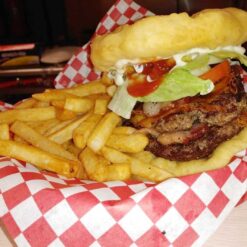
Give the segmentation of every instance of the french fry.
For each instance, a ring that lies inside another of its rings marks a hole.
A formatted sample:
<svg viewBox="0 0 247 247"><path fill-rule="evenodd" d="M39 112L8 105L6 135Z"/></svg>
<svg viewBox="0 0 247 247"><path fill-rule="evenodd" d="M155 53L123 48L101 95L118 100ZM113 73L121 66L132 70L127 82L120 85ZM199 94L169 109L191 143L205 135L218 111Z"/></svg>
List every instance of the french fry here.
<svg viewBox="0 0 247 247"><path fill-rule="evenodd" d="M158 157L154 159L151 162L151 164L162 169L167 171L172 174L176 173L175 172L176 167L177 163L176 161L172 161L168 160Z"/></svg>
<svg viewBox="0 0 247 247"><path fill-rule="evenodd" d="M87 113L87 114L81 117L80 118L73 121L67 125L63 128L57 131L56 132L49 135L48 134L48 138L52 141L57 142L55 143L61 144L67 141L72 139L73 131L84 121L89 117L91 113Z"/></svg>
<svg viewBox="0 0 247 247"><path fill-rule="evenodd" d="M143 181L149 181L145 178L143 178L139 176L135 175L132 174L131 178L132 180Z"/></svg>
<svg viewBox="0 0 247 247"><path fill-rule="evenodd" d="M91 94L93 95L89 95L84 97L83 98L89 99L94 101L100 98L101 98L107 94ZM81 98L83 97L79 97Z"/></svg>
<svg viewBox="0 0 247 247"><path fill-rule="evenodd" d="M60 145L63 147L63 148L67 150L67 149L71 142L71 140L70 140L68 141L67 141Z"/></svg>
<svg viewBox="0 0 247 247"><path fill-rule="evenodd" d="M136 158L144 162L150 163L152 161L156 158L154 154L148 151L140 151L142 152L134 153L133 152L132 157ZM162 168L161 166L160 168Z"/></svg>
<svg viewBox="0 0 247 247"><path fill-rule="evenodd" d="M46 107L50 106L50 103L49 102L41 101L40 101L36 100L38 101L32 106L37 108L42 107Z"/></svg>
<svg viewBox="0 0 247 247"><path fill-rule="evenodd" d="M114 84L114 80L109 78L108 73L106 72L104 72L101 78L101 83L102 83L107 86L112 85Z"/></svg>
<svg viewBox="0 0 247 247"><path fill-rule="evenodd" d="M107 160L93 152L90 148L85 148L81 154L80 153L79 157L83 164L85 168L87 174L90 179L101 182L105 181L116 180L126 180L130 178L131 174L129 164L125 163L121 164L110 164Z"/></svg>
<svg viewBox="0 0 247 247"><path fill-rule="evenodd" d="M21 109L32 108L37 102L38 101L32 98L28 98L24 100L19 103L16 104L15 109Z"/></svg>
<svg viewBox="0 0 247 247"><path fill-rule="evenodd" d="M108 165L107 163L102 163L103 160L102 159L100 163L99 156L93 152L90 148L85 148L79 156L79 158L83 165L89 178L90 179L98 181L105 181L106 177L106 168L105 170L106 165ZM105 162L107 160L103 161Z"/></svg>
<svg viewBox="0 0 247 247"><path fill-rule="evenodd" d="M8 140L10 139L9 126L8 124L0 124L0 139L3 140Z"/></svg>
<svg viewBox="0 0 247 247"><path fill-rule="evenodd" d="M77 148L83 149L86 145L88 139L93 130L98 123L102 117L101 115L93 114L90 116L75 129L73 133L73 140Z"/></svg>
<svg viewBox="0 0 247 247"><path fill-rule="evenodd" d="M15 142L23 143L29 145L27 142L17 135L15 135L14 134L13 139Z"/></svg>
<svg viewBox="0 0 247 247"><path fill-rule="evenodd" d="M106 92L106 86L101 83L101 82L97 80L89 83L88 83L77 85L71 88L61 89L60 88L59 92L66 93L82 97L94 94L101 94ZM53 89L50 90L46 93L50 93L55 92L57 91ZM62 98L59 99L65 99L66 97Z"/></svg>
<svg viewBox="0 0 247 247"><path fill-rule="evenodd" d="M146 179L150 181L159 182L163 181L169 178L173 177L173 175L165 170L162 169L158 167L154 166L149 163L146 163L140 160L135 158L131 158L130 161L131 170L132 174L133 174Z"/></svg>
<svg viewBox="0 0 247 247"><path fill-rule="evenodd" d="M77 98L69 97L65 99L64 108L64 109L80 113L85 113L92 109L94 104L93 100L92 100L85 98Z"/></svg>
<svg viewBox="0 0 247 247"><path fill-rule="evenodd" d="M0 112L0 123L5 123L9 124L13 122L18 120L21 121L40 121L45 120L52 119L56 117L56 112L54 107L45 107L41 108L37 108L19 109L8 110L6 111Z"/></svg>
<svg viewBox="0 0 247 247"><path fill-rule="evenodd" d="M56 112L56 118L59 120L63 121L75 119L77 116L78 115L74 112L69 110L63 109L58 109L57 107Z"/></svg>
<svg viewBox="0 0 247 247"><path fill-rule="evenodd" d="M66 150L73 154L74 156L78 157L82 150L82 149L79 148L75 146L76 145L72 142L74 141L68 141L67 145Z"/></svg>
<svg viewBox="0 0 247 247"><path fill-rule="evenodd" d="M45 133L55 126L57 126L60 122L59 120L54 118L55 119L51 119L42 121L38 121L26 122L27 125L34 129L38 132L43 135L45 135Z"/></svg>
<svg viewBox="0 0 247 247"><path fill-rule="evenodd" d="M120 134L129 135L133 134L136 130L135 128L127 126L118 126L120 127L116 127L113 131L113 134Z"/></svg>
<svg viewBox="0 0 247 247"><path fill-rule="evenodd" d="M82 161L79 166L75 177L79 179L88 179L88 177L86 173L85 169L82 163Z"/></svg>
<svg viewBox="0 0 247 247"><path fill-rule="evenodd" d="M54 100L65 100L67 96L68 97L74 96L64 91L63 90L63 89L58 90L58 89L50 89L43 93L41 93L33 94L32 97L33 98L37 100L46 102L50 102Z"/></svg>
<svg viewBox="0 0 247 247"><path fill-rule="evenodd" d="M38 168L58 173L67 177L74 177L78 170L79 162L68 160L42 150L33 146L8 140L0 140L0 155L9 157L21 160L32 164L38 167Z"/></svg>
<svg viewBox="0 0 247 247"><path fill-rule="evenodd" d="M173 176L173 175L166 171L149 163L130 156L119 151L111 148L105 147L103 147L101 151L102 155L108 160L113 163L116 162L126 163L130 164L131 169L131 173L135 176L140 177L144 179L146 179L150 181L159 182L164 180Z"/></svg>
<svg viewBox="0 0 247 247"><path fill-rule="evenodd" d="M216 168L221 165L212 166L202 159L196 162L197 166L192 162L185 166L183 162L175 162L156 157L150 152L144 150L148 142L148 138L134 128L120 125L121 121L120 117L106 108L116 89L111 80L105 73L103 79L66 89L48 89L43 93L38 93L17 105L16 109L0 112L0 155L18 159L31 163L39 168L54 172L69 177L75 177L79 179L90 179L101 182L115 180L126 180L132 178L157 182L163 181L168 178L176 177ZM138 116L134 121L142 121L142 116ZM220 152L216 151L218 156L222 156ZM13 135L9 136L12 131Z"/></svg>
<svg viewBox="0 0 247 247"><path fill-rule="evenodd" d="M104 115L107 111L107 107L109 100L107 99L102 98L104 99L98 99L95 101L94 112L95 114Z"/></svg>
<svg viewBox="0 0 247 247"><path fill-rule="evenodd" d="M100 120L100 121L95 128L91 134L88 139L87 144L93 151L97 152L104 146L111 134L114 128L120 123L121 119L119 116L112 112L108 113Z"/></svg>
<svg viewBox="0 0 247 247"><path fill-rule="evenodd" d="M106 143L107 146L114 148L122 152L132 153L136 153L144 150L144 149L148 143L148 139L145 135L138 133L129 135L119 134L111 134Z"/></svg>
<svg viewBox="0 0 247 247"><path fill-rule="evenodd" d="M53 119L51 119L39 121L29 121L25 122L26 124L35 129L35 128L39 128L39 126L43 126L43 125L47 126L46 125L50 126L50 124L53 125L51 124L56 124L60 121L55 118Z"/></svg>
<svg viewBox="0 0 247 247"><path fill-rule="evenodd" d="M112 97L115 93L117 89L116 85L112 85L108 87L107 87L106 91L108 95Z"/></svg>
<svg viewBox="0 0 247 247"><path fill-rule="evenodd" d="M11 131L23 139L27 142L40 149L56 155L70 160L77 160L76 156L75 156L71 153L67 151L60 145L50 140L39 133L33 129L23 122L17 121L15 122L14 122L10 128Z"/></svg>
<svg viewBox="0 0 247 247"><path fill-rule="evenodd" d="M55 106L55 107L63 109L64 108L65 100L65 99L61 100L51 100L50 104L53 106Z"/></svg>
<svg viewBox="0 0 247 247"><path fill-rule="evenodd" d="M106 167L107 171L107 176L106 181L108 181L121 180L121 181L130 179L131 175L131 171L130 166L128 163L122 163L120 164L113 164L109 165Z"/></svg>
<svg viewBox="0 0 247 247"><path fill-rule="evenodd" d="M100 151L103 156L112 163L130 163L130 157L127 155L119 151L112 148L110 148L105 146L100 150L102 151Z"/></svg>
<svg viewBox="0 0 247 247"><path fill-rule="evenodd" d="M44 134L46 136L52 135L52 134L57 132L58 131L62 129L74 121L76 119L72 119L72 120L59 121L58 119L58 123L56 125L52 126L45 131Z"/></svg>

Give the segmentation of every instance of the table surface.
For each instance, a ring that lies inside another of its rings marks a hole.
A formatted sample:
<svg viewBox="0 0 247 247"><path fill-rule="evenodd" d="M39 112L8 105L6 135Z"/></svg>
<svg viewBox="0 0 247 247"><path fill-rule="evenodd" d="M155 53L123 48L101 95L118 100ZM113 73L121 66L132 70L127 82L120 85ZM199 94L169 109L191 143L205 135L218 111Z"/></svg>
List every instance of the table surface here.
<svg viewBox="0 0 247 247"><path fill-rule="evenodd" d="M247 203L244 203L233 210L231 213L224 222L218 229L213 236L211 236L204 246L205 247L213 247L222 246L226 247L247 246ZM0 230L0 246L8 247L12 247L15 246L8 238L7 236L1 228Z"/></svg>

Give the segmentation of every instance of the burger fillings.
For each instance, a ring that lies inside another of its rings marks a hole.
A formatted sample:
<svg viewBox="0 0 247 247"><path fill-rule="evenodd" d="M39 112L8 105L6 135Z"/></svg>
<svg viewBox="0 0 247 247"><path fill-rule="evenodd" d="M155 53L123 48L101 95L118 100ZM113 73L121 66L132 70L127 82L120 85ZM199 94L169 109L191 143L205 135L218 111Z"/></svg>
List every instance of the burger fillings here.
<svg viewBox="0 0 247 247"><path fill-rule="evenodd" d="M110 109L126 119L126 124L132 125L148 134L150 142L146 149L158 156L173 160L185 161L208 157L219 144L239 133L246 125L246 96L241 76L242 69L240 64L247 66L247 59L245 55L245 50L240 44L247 40L246 34L241 36L238 32L243 21L247 21L247 13L241 10L230 8L222 10L207 10L197 14L192 18L180 14L163 17L163 27L166 27L167 18L178 20L182 18L183 23L194 24L198 19L208 20L209 23L217 20L229 27L230 31L240 36L235 41L223 31L214 32L209 26L205 29L213 33L215 40L210 40L205 32L205 41L209 41L210 45L204 43L194 46L193 37L183 45L184 49L176 49L180 51L169 56L163 56L170 51L164 53L159 50L155 58L146 56L135 58L127 55L116 61L114 65L107 68L109 77L115 79L118 89L109 105ZM179 34L174 31L173 36L175 37L174 46L179 42ZM198 20L194 33L201 28ZM184 33L188 34L189 27L185 27ZM97 44L95 49L92 45L92 55L97 49ZM221 40L223 45L219 46L218 40ZM182 22L174 25L179 28ZM232 26L236 18L238 23ZM109 62L107 57L105 64ZM148 18L144 21L148 23Z"/></svg>

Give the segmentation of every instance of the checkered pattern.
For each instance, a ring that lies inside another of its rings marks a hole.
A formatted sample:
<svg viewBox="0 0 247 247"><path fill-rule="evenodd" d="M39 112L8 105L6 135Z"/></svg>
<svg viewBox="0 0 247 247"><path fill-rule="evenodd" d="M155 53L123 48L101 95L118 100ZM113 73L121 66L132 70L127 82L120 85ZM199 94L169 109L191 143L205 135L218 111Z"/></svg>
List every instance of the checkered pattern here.
<svg viewBox="0 0 247 247"><path fill-rule="evenodd" d="M9 233L18 246L76 246L80 243L86 246L199 246L203 244L235 206L246 191L247 166L245 161L247 157L235 157L229 165L222 169L200 174L188 176L179 179L173 178L159 184L132 181L124 182L120 181L101 183L89 181L81 181L77 179L65 179L59 176L45 172L41 172L30 165L6 158L0 158L0 179L0 216Z"/></svg>
<svg viewBox="0 0 247 247"><path fill-rule="evenodd" d="M201 246L223 221L240 200L246 200L247 178L247 153L245 149L236 155L228 166L214 171L184 177L179 179L173 178L158 184L133 181L124 182L120 181L100 183L75 179L66 179L60 176L46 172L41 172L30 164L4 157L0 158L0 217L10 235L18 246L48 246L52 247L63 246L95 246L172 246L176 247ZM96 78L99 74L92 71L88 55L89 47L87 43L78 54L74 56L56 80L56 87L69 87L76 83ZM97 29L97 33L103 33L113 29L120 24L132 21L150 13L132 1L126 0L117 2L103 19ZM0 101L0 109L13 107ZM242 78L247 81L245 73Z"/></svg>
<svg viewBox="0 0 247 247"><path fill-rule="evenodd" d="M77 54L73 56L60 74L56 77L55 84L56 88L60 88L71 87L72 85L79 84L97 79L100 75L100 72L94 69L91 62L89 57L90 51L90 41L80 49ZM153 13L149 11L137 4L131 0L118 0L110 9L100 22L97 27L94 35L101 35L105 33L113 31L117 26L132 22L145 16L153 15Z"/></svg>
<svg viewBox="0 0 247 247"><path fill-rule="evenodd" d="M13 107L13 106L7 103L0 101L0 111L3 111L8 109L12 109Z"/></svg>

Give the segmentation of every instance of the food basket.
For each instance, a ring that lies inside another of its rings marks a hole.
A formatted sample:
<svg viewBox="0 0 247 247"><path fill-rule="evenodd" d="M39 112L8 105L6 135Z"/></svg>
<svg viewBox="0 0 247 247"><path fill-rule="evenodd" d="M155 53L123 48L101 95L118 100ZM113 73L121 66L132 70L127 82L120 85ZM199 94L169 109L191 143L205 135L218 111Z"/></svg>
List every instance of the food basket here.
<svg viewBox="0 0 247 247"><path fill-rule="evenodd" d="M247 180L246 149L234 156L228 165L220 169L179 178L172 178L157 184L151 182L129 181L117 181L101 183L87 180L70 179L44 171L39 170L30 164L4 157L0 157L0 213L1 221L10 236L18 246L142 246L202 246L221 224L239 202L243 202L247 187ZM70 87L75 84L95 80L101 75L93 69L89 58L90 50L90 42L80 49L78 53L74 55L55 80L56 88ZM132 22L145 16L154 14L130 0L118 0L110 9L100 22L96 30L96 34L101 34L110 31L123 24ZM12 106L1 102L1 109L11 108ZM243 75L245 81L247 81L247 76Z"/></svg>

